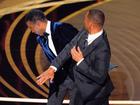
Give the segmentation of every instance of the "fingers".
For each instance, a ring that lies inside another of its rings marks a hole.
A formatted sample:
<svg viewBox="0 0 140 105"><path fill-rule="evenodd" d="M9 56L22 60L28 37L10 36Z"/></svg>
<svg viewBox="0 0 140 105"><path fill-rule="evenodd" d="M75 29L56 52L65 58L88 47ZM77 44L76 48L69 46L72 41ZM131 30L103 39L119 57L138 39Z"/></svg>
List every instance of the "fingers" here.
<svg viewBox="0 0 140 105"><path fill-rule="evenodd" d="M48 78L43 78L42 81L39 82L39 85L41 85L45 83L47 79Z"/></svg>
<svg viewBox="0 0 140 105"><path fill-rule="evenodd" d="M48 77L43 77L39 78L36 82L38 85L41 85L45 83L45 81L46 81L50 78Z"/></svg>
<svg viewBox="0 0 140 105"><path fill-rule="evenodd" d="M53 82L54 77L53 76L50 80L50 83L54 83Z"/></svg>
<svg viewBox="0 0 140 105"><path fill-rule="evenodd" d="M54 75L51 75L50 78L50 83L53 83Z"/></svg>
<svg viewBox="0 0 140 105"><path fill-rule="evenodd" d="M77 49L80 54L82 54L82 53L79 46L78 47Z"/></svg>
<svg viewBox="0 0 140 105"><path fill-rule="evenodd" d="M53 75L51 78L50 76L50 81L53 81L54 77Z"/></svg>
<svg viewBox="0 0 140 105"><path fill-rule="evenodd" d="M74 55L78 54L78 53L75 46L71 49L71 54Z"/></svg>
<svg viewBox="0 0 140 105"><path fill-rule="evenodd" d="M76 50L76 48L75 45L71 50L71 54L74 56L82 55L82 50L81 52L79 45Z"/></svg>
<svg viewBox="0 0 140 105"><path fill-rule="evenodd" d="M42 85L44 83L46 83L44 82L50 79L52 81L53 81L54 75L54 70L50 69L48 69L48 70L44 72L39 76L37 77L37 81L35 82L39 85Z"/></svg>
<svg viewBox="0 0 140 105"><path fill-rule="evenodd" d="M53 83L52 79L51 81L50 79L50 83Z"/></svg>
<svg viewBox="0 0 140 105"><path fill-rule="evenodd" d="M36 78L37 80L41 78L42 76L42 74L40 75Z"/></svg>
<svg viewBox="0 0 140 105"><path fill-rule="evenodd" d="M36 78L37 80L44 76L45 72L44 72Z"/></svg>
<svg viewBox="0 0 140 105"><path fill-rule="evenodd" d="M49 76L51 77L41 77L38 81L37 79L37 84L40 85L44 84L46 81L50 79L50 83L53 83L54 76Z"/></svg>
<svg viewBox="0 0 140 105"><path fill-rule="evenodd" d="M40 77L39 75L36 79L38 80Z"/></svg>
<svg viewBox="0 0 140 105"><path fill-rule="evenodd" d="M42 85L47 79L48 78L45 74L45 72L42 73L42 74L37 77L37 81L35 82L39 85Z"/></svg>
<svg viewBox="0 0 140 105"><path fill-rule="evenodd" d="M46 78L40 77L42 78L40 78L35 82L39 85L42 85L45 79Z"/></svg>

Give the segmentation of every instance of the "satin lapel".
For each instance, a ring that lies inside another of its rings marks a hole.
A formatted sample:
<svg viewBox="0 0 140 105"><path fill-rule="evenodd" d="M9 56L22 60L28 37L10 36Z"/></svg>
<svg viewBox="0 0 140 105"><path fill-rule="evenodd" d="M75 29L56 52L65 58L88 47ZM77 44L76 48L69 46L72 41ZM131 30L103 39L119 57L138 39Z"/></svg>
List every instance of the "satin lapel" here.
<svg viewBox="0 0 140 105"><path fill-rule="evenodd" d="M55 23L53 22L51 22L51 26L50 27L52 39L54 42L55 38L54 33L54 28L53 27Z"/></svg>
<svg viewBox="0 0 140 105"><path fill-rule="evenodd" d="M59 46L58 39L60 39L56 33L55 35L57 26L55 26L56 23L55 22L51 22L51 33L52 39L55 49L58 55L59 51L60 53L59 49L58 44ZM58 37L58 38L57 39L57 37Z"/></svg>

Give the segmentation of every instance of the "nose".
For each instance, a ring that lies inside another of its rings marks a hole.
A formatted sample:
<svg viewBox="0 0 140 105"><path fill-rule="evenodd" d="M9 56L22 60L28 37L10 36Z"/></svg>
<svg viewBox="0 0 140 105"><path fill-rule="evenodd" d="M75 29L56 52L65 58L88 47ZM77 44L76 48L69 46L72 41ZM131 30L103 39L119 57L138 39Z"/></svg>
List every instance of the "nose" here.
<svg viewBox="0 0 140 105"><path fill-rule="evenodd" d="M31 30L33 34L34 32L35 34L35 31Z"/></svg>
<svg viewBox="0 0 140 105"><path fill-rule="evenodd" d="M32 33L35 33L35 30L33 28L31 29Z"/></svg>

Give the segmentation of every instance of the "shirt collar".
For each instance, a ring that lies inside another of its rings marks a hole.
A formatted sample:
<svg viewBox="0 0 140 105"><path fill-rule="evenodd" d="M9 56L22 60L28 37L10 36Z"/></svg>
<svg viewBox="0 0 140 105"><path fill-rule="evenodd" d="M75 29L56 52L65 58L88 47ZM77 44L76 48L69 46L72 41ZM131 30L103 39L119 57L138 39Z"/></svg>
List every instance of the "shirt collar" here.
<svg viewBox="0 0 140 105"><path fill-rule="evenodd" d="M102 35L103 31L103 28L102 30L94 34L89 34L89 36L97 36Z"/></svg>
<svg viewBox="0 0 140 105"><path fill-rule="evenodd" d="M102 35L103 31L103 28L102 30L94 34L88 34L88 40L93 39L95 39L101 35Z"/></svg>
<svg viewBox="0 0 140 105"><path fill-rule="evenodd" d="M90 44L97 38L101 35L102 35L103 31L103 29L97 33L93 34L88 34L88 39L87 37L88 45Z"/></svg>

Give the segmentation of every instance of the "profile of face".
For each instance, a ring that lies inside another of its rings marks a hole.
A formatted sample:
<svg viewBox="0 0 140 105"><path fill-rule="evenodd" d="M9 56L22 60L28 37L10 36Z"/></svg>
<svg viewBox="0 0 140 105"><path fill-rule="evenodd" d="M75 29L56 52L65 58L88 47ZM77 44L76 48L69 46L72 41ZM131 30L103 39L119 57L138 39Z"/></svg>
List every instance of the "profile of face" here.
<svg viewBox="0 0 140 105"><path fill-rule="evenodd" d="M88 17L88 12L87 12L84 17L84 23L85 29L89 31L91 27L92 23L91 25L91 22Z"/></svg>
<svg viewBox="0 0 140 105"><path fill-rule="evenodd" d="M42 29L41 22L39 21L37 21L34 23L30 21L27 21L26 23L28 27L32 32L33 33L40 35L42 35L43 34Z"/></svg>

